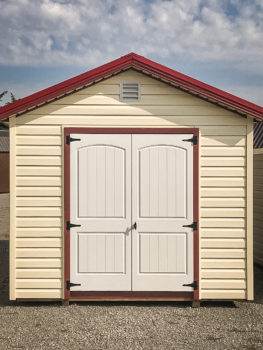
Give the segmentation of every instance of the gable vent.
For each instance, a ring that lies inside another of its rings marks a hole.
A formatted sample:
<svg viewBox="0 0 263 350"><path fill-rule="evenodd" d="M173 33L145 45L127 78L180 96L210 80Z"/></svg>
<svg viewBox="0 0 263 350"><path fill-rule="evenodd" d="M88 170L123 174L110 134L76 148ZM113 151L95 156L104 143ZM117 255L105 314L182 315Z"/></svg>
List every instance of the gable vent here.
<svg viewBox="0 0 263 350"><path fill-rule="evenodd" d="M124 82L120 84L120 101L127 102L138 102L140 99L140 85L139 83L129 82Z"/></svg>

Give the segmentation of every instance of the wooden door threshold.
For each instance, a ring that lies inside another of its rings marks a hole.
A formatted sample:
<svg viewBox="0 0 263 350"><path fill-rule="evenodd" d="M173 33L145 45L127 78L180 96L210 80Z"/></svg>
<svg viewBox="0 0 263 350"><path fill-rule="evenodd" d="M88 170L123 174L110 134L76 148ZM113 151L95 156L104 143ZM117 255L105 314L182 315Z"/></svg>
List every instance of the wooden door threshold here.
<svg viewBox="0 0 263 350"><path fill-rule="evenodd" d="M194 300L194 292L163 292L141 291L91 291L89 292L71 291L68 300L73 301L82 301L80 300L87 301L190 301Z"/></svg>

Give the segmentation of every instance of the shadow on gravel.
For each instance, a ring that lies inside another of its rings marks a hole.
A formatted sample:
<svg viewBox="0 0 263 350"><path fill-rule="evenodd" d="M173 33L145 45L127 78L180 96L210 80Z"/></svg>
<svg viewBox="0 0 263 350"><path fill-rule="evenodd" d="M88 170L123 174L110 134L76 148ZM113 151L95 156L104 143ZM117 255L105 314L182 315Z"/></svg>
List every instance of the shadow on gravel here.
<svg viewBox="0 0 263 350"><path fill-rule="evenodd" d="M15 302L9 301L9 241L0 240L0 306L9 306L13 305L31 307L41 306L52 307L57 307L61 305L60 301L48 302ZM83 305L94 305L106 307L110 308L116 306L125 306L127 305L139 308L148 307L167 307L184 308L191 307L191 302L144 302L136 301L138 302L121 302L117 301L111 302L104 302L73 302L70 304ZM263 269L256 264L254 267L255 295L255 300L250 303L263 304ZM201 303L201 308L236 308L235 304L230 301L205 301Z"/></svg>
<svg viewBox="0 0 263 350"><path fill-rule="evenodd" d="M98 306L108 307L108 308L116 306L131 306L139 308L148 307L146 308L153 307L171 307L171 306L175 308L186 308L191 307L192 303L185 301L186 302L168 301L170 302L162 301L164 302L158 301L159 302L151 301L121 302L120 301L106 302L73 302L69 304L82 305L88 305L86 306L94 305L94 303ZM211 301L207 302L205 301L201 303L200 307L206 307L213 308L211 307L220 308L236 308L235 304L233 302L229 301L217 301L215 302Z"/></svg>

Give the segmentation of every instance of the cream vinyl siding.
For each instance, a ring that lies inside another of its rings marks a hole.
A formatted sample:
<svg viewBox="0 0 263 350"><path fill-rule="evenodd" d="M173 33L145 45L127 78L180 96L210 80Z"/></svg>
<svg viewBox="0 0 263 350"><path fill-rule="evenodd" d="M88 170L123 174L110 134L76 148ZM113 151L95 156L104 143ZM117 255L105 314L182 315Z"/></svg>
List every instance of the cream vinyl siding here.
<svg viewBox="0 0 263 350"><path fill-rule="evenodd" d="M247 132L251 123L245 118L213 104L137 72L130 70L111 78L17 117L15 130L12 134L13 150L16 154L15 165L13 173L13 216L17 218L12 241L16 248L12 250L15 263L11 268L11 298L63 298L63 128L68 126L85 127L194 127L200 128L200 295L200 299L247 299L247 242L252 241L247 236L247 200L246 196L247 176ZM135 81L141 84L141 101L130 104L119 102L119 85L121 81ZM248 288L252 288L250 280Z"/></svg>
<svg viewBox="0 0 263 350"><path fill-rule="evenodd" d="M254 256L255 262L263 266L263 229L262 231L263 223L263 148L259 149L255 149L254 152Z"/></svg>

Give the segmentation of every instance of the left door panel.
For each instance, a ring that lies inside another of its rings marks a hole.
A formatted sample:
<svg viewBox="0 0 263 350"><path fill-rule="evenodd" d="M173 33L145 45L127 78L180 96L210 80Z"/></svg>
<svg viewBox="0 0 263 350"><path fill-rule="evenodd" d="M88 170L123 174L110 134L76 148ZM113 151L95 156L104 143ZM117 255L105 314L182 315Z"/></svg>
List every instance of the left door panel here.
<svg viewBox="0 0 263 350"><path fill-rule="evenodd" d="M70 147L70 223L81 226L70 228L70 281L81 285L72 287L70 291L131 291L131 135L87 134L71 134L70 136L78 141L71 142Z"/></svg>

